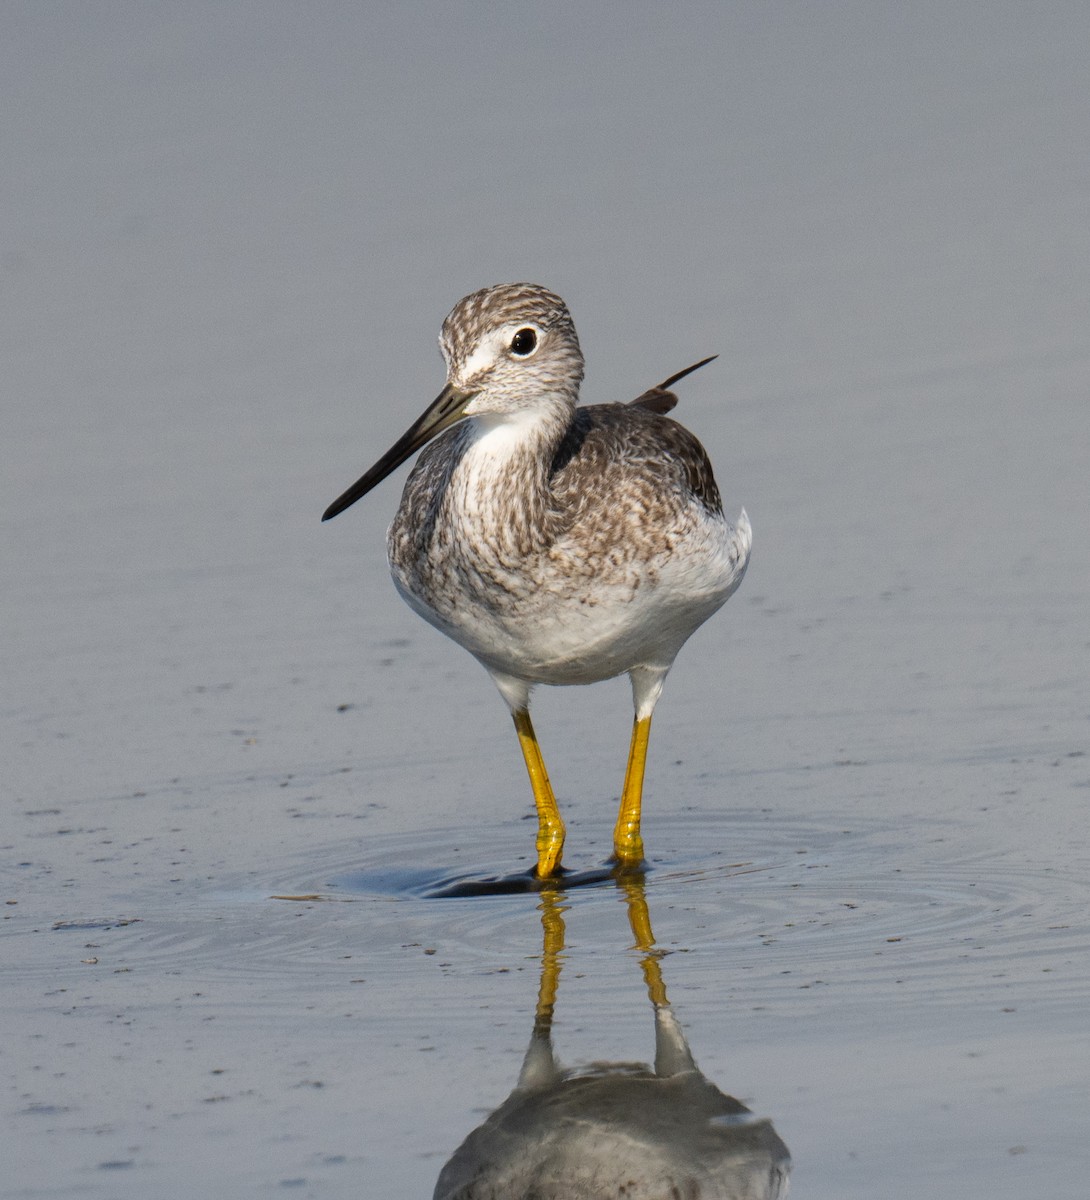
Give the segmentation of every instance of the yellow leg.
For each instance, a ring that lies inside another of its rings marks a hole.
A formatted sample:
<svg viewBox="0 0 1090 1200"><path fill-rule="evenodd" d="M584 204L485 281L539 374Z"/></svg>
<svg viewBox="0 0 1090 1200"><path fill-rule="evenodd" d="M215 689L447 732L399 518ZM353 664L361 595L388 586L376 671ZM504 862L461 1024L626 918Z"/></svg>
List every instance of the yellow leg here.
<svg viewBox="0 0 1090 1200"><path fill-rule="evenodd" d="M539 877L546 878L554 874L560 864L565 835L565 828L549 780L547 772L527 708L513 711L513 718L532 787L539 823L536 845L538 857L536 872Z"/></svg>
<svg viewBox="0 0 1090 1200"><path fill-rule="evenodd" d="M638 866L644 860L644 851L640 828L643 781L645 772L651 717L635 718L619 812L614 834L614 851L617 862L622 866Z"/></svg>

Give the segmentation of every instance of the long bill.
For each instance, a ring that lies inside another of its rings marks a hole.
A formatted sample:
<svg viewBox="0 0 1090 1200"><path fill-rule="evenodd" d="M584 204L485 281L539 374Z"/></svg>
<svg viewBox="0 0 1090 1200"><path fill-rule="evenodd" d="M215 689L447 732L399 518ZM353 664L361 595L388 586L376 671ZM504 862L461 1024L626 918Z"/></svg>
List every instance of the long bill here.
<svg viewBox="0 0 1090 1200"><path fill-rule="evenodd" d="M477 393L460 389L448 383L438 397L412 426L362 477L329 506L322 516L323 522L335 517L365 495L429 441L463 417L466 407Z"/></svg>

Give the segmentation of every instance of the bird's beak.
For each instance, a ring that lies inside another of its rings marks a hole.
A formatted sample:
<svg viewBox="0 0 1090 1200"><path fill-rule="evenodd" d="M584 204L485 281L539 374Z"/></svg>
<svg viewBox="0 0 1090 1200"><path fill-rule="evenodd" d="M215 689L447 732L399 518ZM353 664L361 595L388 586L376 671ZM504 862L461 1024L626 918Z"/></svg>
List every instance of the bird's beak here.
<svg viewBox="0 0 1090 1200"><path fill-rule="evenodd" d="M331 519L349 507L371 490L425 444L464 416L466 407L477 393L457 388L449 382L438 397L410 428L363 476L328 507L322 517L322 522Z"/></svg>

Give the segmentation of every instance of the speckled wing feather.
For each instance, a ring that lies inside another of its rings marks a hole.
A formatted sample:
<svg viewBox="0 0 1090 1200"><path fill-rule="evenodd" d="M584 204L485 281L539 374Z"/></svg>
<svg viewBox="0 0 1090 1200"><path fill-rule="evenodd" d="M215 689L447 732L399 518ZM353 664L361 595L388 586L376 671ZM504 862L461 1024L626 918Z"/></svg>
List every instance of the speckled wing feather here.
<svg viewBox="0 0 1090 1200"><path fill-rule="evenodd" d="M672 524L669 513L681 514L691 498L713 514L722 514L722 503L708 456L696 437L681 425L646 406L617 404L578 408L568 432L554 457L549 484L556 512L565 514L568 529L592 523L608 523L611 511L617 520L628 520L634 510L644 515L646 528Z"/></svg>

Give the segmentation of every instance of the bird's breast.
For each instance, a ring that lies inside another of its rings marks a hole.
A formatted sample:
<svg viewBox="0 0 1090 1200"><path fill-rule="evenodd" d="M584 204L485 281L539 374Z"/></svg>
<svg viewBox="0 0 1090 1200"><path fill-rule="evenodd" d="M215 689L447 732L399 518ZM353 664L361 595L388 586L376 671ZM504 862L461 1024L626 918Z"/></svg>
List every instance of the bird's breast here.
<svg viewBox="0 0 1090 1200"><path fill-rule="evenodd" d="M575 487L570 467L564 487L552 488L548 470L553 455L499 430L495 436L469 436L454 429L425 450L409 479L387 543L397 590L418 613L495 670L540 682L577 683L607 678L644 662L670 662L682 643L734 591L744 569L729 523L694 500L664 502L655 480L586 470L585 487Z"/></svg>

